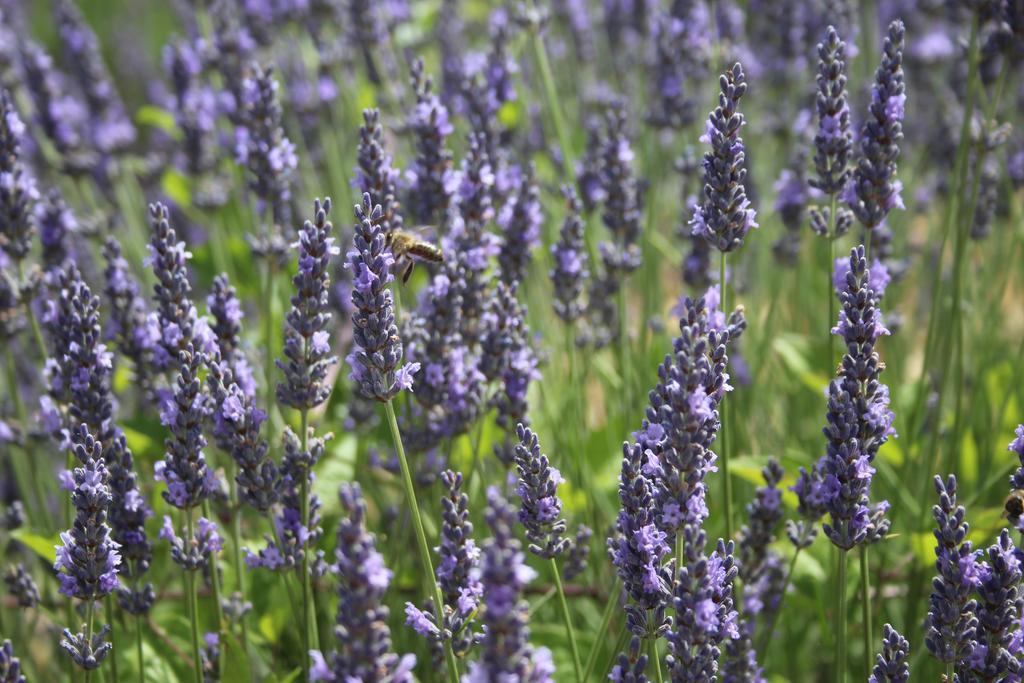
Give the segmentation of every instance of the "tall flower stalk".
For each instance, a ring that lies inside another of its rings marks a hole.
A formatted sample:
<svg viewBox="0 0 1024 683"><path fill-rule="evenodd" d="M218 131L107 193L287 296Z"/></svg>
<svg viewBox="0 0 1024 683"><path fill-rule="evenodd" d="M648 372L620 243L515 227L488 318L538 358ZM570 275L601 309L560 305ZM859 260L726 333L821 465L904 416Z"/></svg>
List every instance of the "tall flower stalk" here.
<svg viewBox="0 0 1024 683"><path fill-rule="evenodd" d="M739 102L748 88L741 63L737 63L720 77L719 106L710 113L701 141L712 147L704 156L702 201L695 208L690 224L693 236L702 237L720 252L719 277L722 311L729 311L727 272L727 254L740 248L748 231L758 227L755 210L751 208L744 184L747 174L743 141L739 134L746 118L738 111ZM733 525L728 420L723 416L721 428L721 448L724 485L724 511L727 538L732 538Z"/></svg>
<svg viewBox="0 0 1024 683"><path fill-rule="evenodd" d="M364 397L384 403L388 422L398 457L405 496L412 520L422 569L431 580L434 604L440 609L444 604L443 594L436 578L412 477L393 405L393 398L403 390L412 390L413 377L419 368L419 363L408 363L399 367L403 354L403 347L395 321L392 294L387 285L395 278L390 272L395 258L385 246L382 226L383 212L380 205L372 205L369 193L364 193L361 205L355 205L356 224L353 247L347 254L348 264L353 276L352 302L353 308L352 318L354 341L353 350L346 359L351 369L350 377ZM443 645L448 681L458 683L459 672L450 641Z"/></svg>
<svg viewBox="0 0 1024 683"><path fill-rule="evenodd" d="M314 448L309 447L310 428L308 422L309 411L325 402L330 395L331 385L326 382L328 369L339 361L331 352L329 334L326 329L331 317L329 304L331 256L340 253L331 236L333 226L327 219L331 206L329 198L322 205L318 199L314 203L314 222L306 221L299 233L298 248L298 271L293 278L294 293L291 299L292 308L287 315L284 348L285 360L278 360L277 365L286 379L277 385L276 395L279 401L299 411L300 427L297 443L289 428L285 430L285 457L281 468L286 510L298 502L299 540L303 624L302 629L305 650L318 649L317 640L315 597L311 588L309 548L319 536L310 513L318 504L311 499L312 468L323 449L322 441L316 439Z"/></svg>

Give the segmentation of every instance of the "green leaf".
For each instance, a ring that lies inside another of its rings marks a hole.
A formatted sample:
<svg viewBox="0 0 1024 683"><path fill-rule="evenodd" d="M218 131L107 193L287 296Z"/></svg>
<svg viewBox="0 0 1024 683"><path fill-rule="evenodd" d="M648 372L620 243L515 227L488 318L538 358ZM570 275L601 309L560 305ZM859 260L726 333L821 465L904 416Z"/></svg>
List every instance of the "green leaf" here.
<svg viewBox="0 0 1024 683"><path fill-rule="evenodd" d="M181 138L181 133L176 124L173 113L163 108L148 104L140 107L136 114L136 121L141 125L157 128L165 132L175 139Z"/></svg>
<svg viewBox="0 0 1024 683"><path fill-rule="evenodd" d="M161 188L168 197L177 204L184 208L192 207L191 192L188 179L174 169L167 169L161 179Z"/></svg>
<svg viewBox="0 0 1024 683"><path fill-rule="evenodd" d="M221 655L223 659L221 666L222 683L252 683L252 674L248 656L232 633L228 632L221 635Z"/></svg>
<svg viewBox="0 0 1024 683"><path fill-rule="evenodd" d="M56 559L56 547L59 543L59 536L46 537L29 531L25 528L20 528L11 531L10 535L17 540L30 549L42 558L52 564Z"/></svg>
<svg viewBox="0 0 1024 683"><path fill-rule="evenodd" d="M351 434L346 434L327 444L328 448L327 455L319 461L315 469L316 477L313 486L313 492L320 500L323 506L321 515L333 515L340 512L340 504L338 500L338 489L341 484L353 480L357 449L357 438Z"/></svg>

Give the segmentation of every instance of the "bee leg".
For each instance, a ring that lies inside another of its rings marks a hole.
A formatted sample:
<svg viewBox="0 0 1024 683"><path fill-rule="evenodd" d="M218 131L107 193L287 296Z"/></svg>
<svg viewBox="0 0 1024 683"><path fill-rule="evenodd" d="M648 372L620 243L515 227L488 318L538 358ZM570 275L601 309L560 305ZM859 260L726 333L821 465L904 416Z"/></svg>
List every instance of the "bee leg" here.
<svg viewBox="0 0 1024 683"><path fill-rule="evenodd" d="M407 283L410 278L414 268L415 262L410 258L407 265L403 268L402 275L402 281L403 285Z"/></svg>

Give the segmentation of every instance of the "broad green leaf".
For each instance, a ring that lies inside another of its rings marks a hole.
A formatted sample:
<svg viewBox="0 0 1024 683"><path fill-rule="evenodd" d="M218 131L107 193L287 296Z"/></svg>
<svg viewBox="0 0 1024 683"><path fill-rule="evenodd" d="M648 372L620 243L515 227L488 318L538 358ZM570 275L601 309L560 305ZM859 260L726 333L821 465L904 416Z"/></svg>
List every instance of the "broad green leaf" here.
<svg viewBox="0 0 1024 683"><path fill-rule="evenodd" d="M177 204L186 208L191 206L191 192L188 179L174 169L167 169L164 173L161 179L161 187L168 197Z"/></svg>
<svg viewBox="0 0 1024 683"><path fill-rule="evenodd" d="M221 670L223 683L252 683L252 674L248 657L234 635L229 632L221 635L221 655L222 659Z"/></svg>
<svg viewBox="0 0 1024 683"><path fill-rule="evenodd" d="M60 544L59 536L48 537L33 533L26 528L21 528L10 531L10 535L30 549L42 558L52 564L56 559L56 546Z"/></svg>
<svg viewBox="0 0 1024 683"><path fill-rule="evenodd" d="M163 108L148 104L140 107L136 114L136 121L141 125L157 128L163 131L175 139L181 138L181 133L176 124L173 113Z"/></svg>

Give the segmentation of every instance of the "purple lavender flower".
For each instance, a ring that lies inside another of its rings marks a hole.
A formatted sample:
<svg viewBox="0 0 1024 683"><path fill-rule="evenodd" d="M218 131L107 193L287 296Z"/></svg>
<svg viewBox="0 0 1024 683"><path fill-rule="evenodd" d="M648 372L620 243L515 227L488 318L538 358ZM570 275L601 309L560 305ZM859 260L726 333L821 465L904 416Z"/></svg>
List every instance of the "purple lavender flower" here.
<svg viewBox="0 0 1024 683"><path fill-rule="evenodd" d="M11 95L4 89L0 93L0 250L15 261L22 261L30 250L32 236L35 230L34 204L39 198L34 179L19 159L21 139L25 132L25 127L15 110Z"/></svg>
<svg viewBox="0 0 1024 683"><path fill-rule="evenodd" d="M988 562L979 564L978 602L975 612L977 619L976 638L972 644L966 663L971 675L980 680L1014 680L1021 671L1021 661L1008 649L1019 629L1024 600L1018 591L1021 578L1021 552L1015 548L1008 531L1004 529L996 543L989 547L986 554Z"/></svg>
<svg viewBox="0 0 1024 683"><path fill-rule="evenodd" d="M574 537L571 541L568 549L562 571L563 578L567 583L583 573L586 569L590 553L590 543L593 533L591 529L585 525L580 524Z"/></svg>
<svg viewBox="0 0 1024 683"><path fill-rule="evenodd" d="M259 211L268 223L263 227L266 231L262 237L267 242L261 247L272 252L280 248L275 243L283 228L289 224L292 177L298 163L294 144L286 137L282 125L282 112L278 96L278 81L274 78L273 67L262 68L259 64L252 64L252 75L243 82L244 127L236 128L236 159L249 170L249 187L257 198Z"/></svg>
<svg viewBox="0 0 1024 683"><path fill-rule="evenodd" d="M117 571L121 561L118 544L111 539L107 515L112 498L108 483L107 469L102 458L102 445L91 436L85 425L80 425L72 434L74 456L82 466L74 470L75 489L72 494L72 502L76 510L73 527L61 534L61 545L57 546L54 568L60 581L60 593L85 601L94 601L114 591L118 585ZM83 669L96 669L111 646L103 641L103 631L89 639L89 627L83 626L83 633L73 634L66 628L60 644Z"/></svg>
<svg viewBox="0 0 1024 683"><path fill-rule="evenodd" d="M267 547L255 553L246 549L246 563L250 568L261 567L274 571L282 568L297 569L301 566L303 555L308 548L314 547L323 534L320 524L320 502L317 496L309 492L314 480L313 467L324 455L326 442L334 436L330 434L323 438L314 438L312 427L308 432L306 450L302 449L300 438L287 426L282 436L284 454L282 460L276 494L281 505L273 519L276 532L273 538L267 536ZM302 517L303 479L307 483L307 519L304 525ZM311 569L315 574L320 572L322 561L318 554ZM271 467L265 466L261 476L269 476ZM268 491L262 495L265 501L271 496ZM259 482L265 486L271 482Z"/></svg>
<svg viewBox="0 0 1024 683"><path fill-rule="evenodd" d="M628 649L628 653L620 653L616 663L610 672L607 679L613 683L648 683L649 679L644 673L648 663L648 656L641 653L641 639L634 635L631 639Z"/></svg>
<svg viewBox="0 0 1024 683"><path fill-rule="evenodd" d="M424 73L423 61L417 58L412 65L411 85L416 97L416 103L408 118L408 124L415 137L416 156L407 173L410 195L408 205L412 216L420 223L434 223L447 220L448 211L452 203L458 179L452 168L451 152L446 147L446 138L455 130L449 120L448 110L434 92L432 78Z"/></svg>
<svg viewBox="0 0 1024 683"><path fill-rule="evenodd" d="M654 127L681 130L693 123L695 116L695 103L687 90L688 86L685 82L691 67L688 49L681 49L681 44L687 40L688 23L669 12L660 12L654 19L653 28L654 58L651 67L651 106L646 118Z"/></svg>
<svg viewBox="0 0 1024 683"><path fill-rule="evenodd" d="M728 639L736 639L740 636L737 624L738 615L733 605L733 581L737 574L733 553L734 543L719 540L716 550L709 556L704 555L705 533L688 525L684 530L685 565L679 570L673 597L676 616L666 638L670 650L666 662L673 681L703 681L714 680L717 672L721 644Z"/></svg>
<svg viewBox="0 0 1024 683"><path fill-rule="evenodd" d="M621 505L616 524L616 533L608 539L608 549L626 593L635 604L627 605L627 624L632 634L646 638L665 629L665 605L671 592L672 569L661 564L670 551L666 542L667 536L656 524L652 482L643 473L645 455L642 445L625 443L623 447L624 455L620 477L619 494ZM654 612L649 620L648 611Z"/></svg>
<svg viewBox="0 0 1024 683"><path fill-rule="evenodd" d="M153 351L162 339L157 316L151 316L141 295L138 282L131 273L127 260L123 256L119 242L113 236L109 236L104 245L103 253L107 265L104 271L105 288L104 293L109 307L107 337L113 340L121 354L131 360L136 380L147 394L151 391L150 367Z"/></svg>
<svg viewBox="0 0 1024 683"><path fill-rule="evenodd" d="M54 4L55 23L67 66L71 69L77 83L81 86L89 112L92 144L103 155L122 151L134 141L136 133L101 55L97 38L72 0L60 0Z"/></svg>
<svg viewBox="0 0 1024 683"><path fill-rule="evenodd" d="M480 552L473 539L473 526L469 519L468 496L461 490L463 482L462 474L447 470L440 475L447 492L442 498L442 524L440 545L438 549L440 561L436 570L437 579L446 603L446 629L451 632L453 649L458 656L464 656L478 637L469 618L477 609L483 588L477 575Z"/></svg>
<svg viewBox="0 0 1024 683"><path fill-rule="evenodd" d="M711 450L719 426L718 405L731 388L728 383L727 362L727 345L738 337L745 323L740 312L734 313L726 326L724 313L719 321L712 321L709 295L695 302L686 296L681 303L680 334L673 342L673 353L667 356L659 369L659 382L650 395L651 402L639 441L645 452L645 474L651 478L656 499L655 521L672 546L677 531L687 524L699 528L708 515L705 478L709 472L715 471L716 456Z"/></svg>
<svg viewBox="0 0 1024 683"><path fill-rule="evenodd" d="M11 641L5 639L0 646L0 682L5 683L27 683L27 679L21 672L20 660L14 656L14 650Z"/></svg>
<svg viewBox="0 0 1024 683"><path fill-rule="evenodd" d="M379 11L383 5L366 0L353 0L347 4L349 9L347 20L352 28L353 39L363 57L368 79L372 84L379 87L382 83L382 77L374 56L375 48L381 48L387 43L388 37L386 29ZM381 58L385 56L381 49Z"/></svg>
<svg viewBox="0 0 1024 683"><path fill-rule="evenodd" d="M749 230L758 227L755 210L751 207L744 188L746 176L744 145L739 133L746 120L738 111L739 102L746 91L747 85L741 64L737 63L720 78L719 105L709 116L705 133L700 140L711 145L711 150L704 155L703 202L696 207L690 223L693 235L702 237L721 251L728 252L739 248Z"/></svg>
<svg viewBox="0 0 1024 683"><path fill-rule="evenodd" d="M892 208L904 207L900 196L901 184L895 178L904 113L905 99L902 60L905 28L901 20L890 23L884 44L882 60L876 72L868 114L860 136L861 155L843 198L866 229L872 231L882 224Z"/></svg>
<svg viewBox="0 0 1024 683"><path fill-rule="evenodd" d="M485 300L485 273L489 267L491 258L499 252L497 238L486 230L487 223L494 217L492 198L495 177L489 156L486 151L484 135L474 132L469 135L467 151L463 159L458 189L460 222L456 223L446 240L446 249L454 254L455 260L463 266L467 289L463 291L461 331L464 339L469 340L477 337Z"/></svg>
<svg viewBox="0 0 1024 683"><path fill-rule="evenodd" d="M518 518L525 528L530 552L544 559L553 559L568 549L571 540L564 537L566 530L565 519L560 519L562 504L557 492L557 486L564 481L559 471L550 466L547 456L542 453L537 435L521 423L516 426L519 442L515 447L515 460L519 478L516 491L521 500Z"/></svg>
<svg viewBox="0 0 1024 683"><path fill-rule="evenodd" d="M581 298L585 283L589 276L587 268L587 258L584 248L584 225L580 215L582 206L572 186L564 185L561 190L566 201L567 213L561 228L558 242L550 247L554 265L549 274L554 288L554 299L553 304L556 315L570 325L583 315L584 309Z"/></svg>
<svg viewBox="0 0 1024 683"><path fill-rule="evenodd" d="M3 579L8 591L20 608L26 609L35 607L41 600L37 584L22 564L18 563L7 568ZM0 676L0 681L4 680Z"/></svg>
<svg viewBox="0 0 1024 683"><path fill-rule="evenodd" d="M926 625L925 646L940 662L957 663L969 656L977 625L976 602L970 597L975 587L976 557L970 541L966 540L969 527L965 520L965 510L956 500L957 481L954 475L950 475L945 484L940 476L935 477L935 486L940 502L931 509L937 526L933 532L936 538L936 576L933 580Z"/></svg>
<svg viewBox="0 0 1024 683"><path fill-rule="evenodd" d="M641 211L632 163L634 158L627 129L627 113L623 101L615 101L606 112L606 135L601 152L601 182L604 198L603 221L614 238L614 243L604 243L599 246L605 267L609 274L628 274L640 268L641 258L639 241L641 233Z"/></svg>
<svg viewBox="0 0 1024 683"><path fill-rule="evenodd" d="M183 241L178 241L176 233L170 226L168 221L169 213L167 207L160 203L150 204L152 235L148 246L150 255L145 261L145 265L151 266L157 281L154 290L157 306L156 317L160 333L159 343L154 347L153 360L158 369L163 370L171 366L178 358L180 353L193 344L201 351L210 352L215 346L213 335L205 319L200 319L189 295L191 291L187 269L187 262L192 256Z"/></svg>
<svg viewBox="0 0 1024 683"><path fill-rule="evenodd" d="M228 363L234 379L245 393L251 396L255 395L256 385L251 367L241 347L240 335L243 312L234 287L230 283L227 275L223 273L214 277L211 292L207 297L207 309L213 320L211 328L216 340L218 352L222 362Z"/></svg>
<svg viewBox="0 0 1024 683"><path fill-rule="evenodd" d="M360 192L367 193L379 200L382 208L382 228L385 234L401 229L403 225L402 209L398 192L399 172L393 165L393 159L384 149L383 128L380 122L380 111L376 108L363 110L364 125L360 129L360 140L358 150L356 174L353 184Z"/></svg>
<svg viewBox="0 0 1024 683"><path fill-rule="evenodd" d="M84 147L82 132L87 116L84 106L72 95L69 85L54 66L51 57L36 43L27 40L22 49L22 63L25 73L24 82L33 101L36 122L61 156L65 171L76 175L86 173L95 161L94 156Z"/></svg>
<svg viewBox="0 0 1024 683"><path fill-rule="evenodd" d="M393 279L390 269L394 261L391 251L385 248L383 234L380 223L383 215L379 205L371 205L370 194L364 194L362 204L355 207L357 222L354 239L354 248L347 253L349 267L354 277L352 322L354 327L354 348L345 360L351 368L350 377L364 396L382 402L387 402L404 389L411 390L413 377L420 367L420 363L408 363L398 368L402 358L402 345L394 319L392 292L386 287Z"/></svg>
<svg viewBox="0 0 1024 683"><path fill-rule="evenodd" d="M497 223L502 232L503 239L498 257L500 279L507 284L522 282L526 277L532 252L540 243L540 231L544 218L534 165L530 163L521 182L518 194L504 206L497 216Z"/></svg>
<svg viewBox="0 0 1024 683"><path fill-rule="evenodd" d="M203 358L190 344L179 354L180 368L173 396L162 407L161 422L168 427L170 434L165 441L165 457L155 464L155 480L166 482L167 488L162 493L164 500L174 507L184 510L189 510L201 504L215 486L213 471L208 468L203 450L207 443L202 430L203 423L206 416L199 376Z"/></svg>
<svg viewBox="0 0 1024 683"><path fill-rule="evenodd" d="M53 315L48 324L53 342L51 357L47 362L52 396L60 402L68 404L68 423L73 425L84 424L97 439L109 445L115 430L112 420L113 406L110 390L110 380L112 373L112 355L101 341L102 336L99 320L99 299L93 296L78 270L72 265L59 276L60 291Z"/></svg>
<svg viewBox="0 0 1024 683"><path fill-rule="evenodd" d="M1017 426L1015 433L1015 439L1010 442L1007 450L1016 454L1020 462L1019 466L1010 477L1010 491L1024 489L1024 424ZM1009 522L1018 530L1024 530L1024 522L1022 522L1022 515L1024 515L1024 510L1019 510L1015 507L1012 509L1007 505L1006 510Z"/></svg>
<svg viewBox="0 0 1024 683"><path fill-rule="evenodd" d="M815 149L814 160L817 176L809 180L809 184L828 197L833 198L844 190L850 178L849 164L853 148L853 138L850 128L850 113L847 99L845 67L846 43L841 40L835 28L829 25L823 40L817 47L819 58L818 66L816 104L818 119L818 127L814 140ZM812 230L817 234L830 238L841 236L847 232L852 222L852 215L849 210L836 206L836 216L830 216L831 208L813 207L810 212ZM829 234L830 220L834 230Z"/></svg>
<svg viewBox="0 0 1024 683"><path fill-rule="evenodd" d="M329 333L326 329L331 317L329 305L330 279L330 257L340 251L333 244L334 238L329 236L334 226L326 219L332 204L327 198L322 206L319 200L314 201L314 223L306 221L299 233L298 250L298 272L292 279L296 292L291 299L292 307L286 317L284 352L287 362L278 359L277 366L285 374L285 382L277 385L277 397L279 401L301 411L315 408L328 399L331 387L325 382L329 368L338 361L331 351Z"/></svg>
<svg viewBox="0 0 1024 683"><path fill-rule="evenodd" d="M411 670L415 663L415 655L398 656L391 651L391 635L387 625L389 610L383 603L383 597L392 578L392 572L385 567L382 555L376 550L374 537L365 527L366 507L358 484L343 484L339 492L344 515L338 523L336 555L339 599L335 632L338 648L328 658L316 651L309 653L314 661L311 680L343 682L353 680L389 680L395 683L412 683Z"/></svg>
<svg viewBox="0 0 1024 683"><path fill-rule="evenodd" d="M890 523L883 516L889 505L884 501L873 506L869 502L871 482L875 470L871 465L878 450L896 431L891 427L895 416L889 408L889 390L879 379L883 366L874 348L877 339L888 332L882 323L876 292L871 288L863 246L851 250L845 288L840 293L841 308L838 325L831 330L845 340L847 351L840 366L838 376L829 386L827 424L824 430L828 442L827 451L810 475L802 472L795 488L799 496L815 509L829 511L831 524L824 524L824 530L835 545L846 550L864 542L874 542L886 534Z"/></svg>
<svg viewBox="0 0 1024 683"><path fill-rule="evenodd" d="M548 683L553 680L554 668L549 651L545 648L533 648L529 643L528 614L527 604L522 598L523 589L537 574L526 565L519 543L514 537L515 511L501 496L494 486L488 489L488 504L486 518L493 536L484 543L480 575L483 588L484 608L483 615L484 631L480 658L471 664L465 683L485 683L498 680L515 680Z"/></svg>
<svg viewBox="0 0 1024 683"><path fill-rule="evenodd" d="M593 115L584 122L586 141L583 154L577 162L575 177L583 207L587 214L603 201L605 197L601 177L602 151L604 146L600 119Z"/></svg>
<svg viewBox="0 0 1024 683"><path fill-rule="evenodd" d="M877 663L868 679L868 683L907 683L910 677L909 666L907 662L910 646L907 640L889 624L885 624L883 628L883 651L875 656Z"/></svg>
<svg viewBox="0 0 1024 683"><path fill-rule="evenodd" d="M261 427L267 416L264 411L256 407L254 395L244 390L239 386L229 365L215 358L208 361L209 373L207 381L211 396L215 405L213 435L217 446L231 455L238 469L235 476L240 499L265 514L278 499L278 468L269 454L268 444L260 433Z"/></svg>
<svg viewBox="0 0 1024 683"><path fill-rule="evenodd" d="M181 40L166 44L163 53L164 68L170 78L175 122L181 133L181 138L178 166L190 175L200 177L211 170L216 160L214 134L216 129L217 97L212 89L200 83L199 78L203 68L202 58L197 49L190 41Z"/></svg>
<svg viewBox="0 0 1024 683"><path fill-rule="evenodd" d="M222 540L214 522L203 517L199 517L194 530L192 536L184 538L178 536L176 532L170 516L165 515L159 537L169 542L173 561L187 571L196 571L206 568L211 561L215 561L214 555L222 550Z"/></svg>
<svg viewBox="0 0 1024 683"><path fill-rule="evenodd" d="M538 360L530 342L530 330L526 323L526 307L517 300L515 290L499 282L495 293L488 303L488 309L484 317L480 343L481 351L480 370L486 379L500 381L501 389L492 400L497 409L496 423L510 435L514 425L523 424L528 426L528 391L530 382L540 378L537 368ZM495 444L494 452L503 463L510 464L513 459L513 447L507 435L504 442Z"/></svg>
<svg viewBox="0 0 1024 683"><path fill-rule="evenodd" d="M76 218L58 190L54 188L46 193L35 207L35 220L42 247L42 262L45 270L51 272L64 267L70 257L68 240L79 228Z"/></svg>

